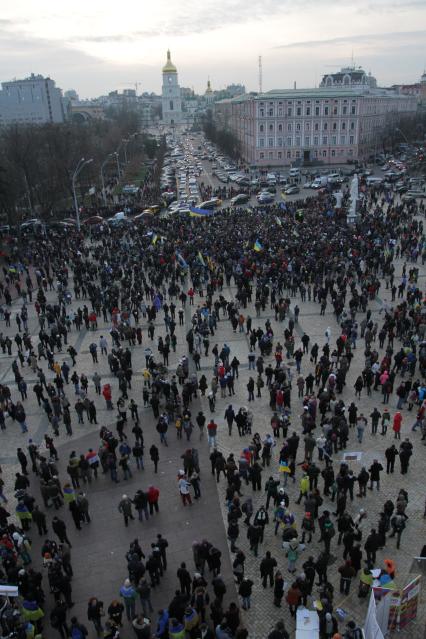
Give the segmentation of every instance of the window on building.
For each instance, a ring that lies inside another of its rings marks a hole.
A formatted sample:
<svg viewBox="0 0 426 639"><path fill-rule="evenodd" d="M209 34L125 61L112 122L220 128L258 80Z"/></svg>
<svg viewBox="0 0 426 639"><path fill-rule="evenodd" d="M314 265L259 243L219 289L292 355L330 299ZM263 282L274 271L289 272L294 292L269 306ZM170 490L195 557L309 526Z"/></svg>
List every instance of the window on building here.
<svg viewBox="0 0 426 639"><path fill-rule="evenodd" d="M317 106L315 108L315 115L318 116L320 115L320 108L321 107Z"/></svg>
<svg viewBox="0 0 426 639"><path fill-rule="evenodd" d="M337 115L338 114L338 110L337 106L334 106L333 109L333 115Z"/></svg>
<svg viewBox="0 0 426 639"><path fill-rule="evenodd" d="M287 139L287 146L291 147L292 145L292 139L293 138L289 137Z"/></svg>
<svg viewBox="0 0 426 639"><path fill-rule="evenodd" d="M327 131L328 127L328 125L326 121L323 125L323 130L326 131Z"/></svg>
<svg viewBox="0 0 426 639"><path fill-rule="evenodd" d="M259 156L260 159L264 159L264 154L262 151Z"/></svg>
<svg viewBox="0 0 426 639"><path fill-rule="evenodd" d="M351 145L354 144L354 137L355 136L351 135L349 137L349 142Z"/></svg>
<svg viewBox="0 0 426 639"><path fill-rule="evenodd" d="M297 123L296 126L296 131L300 131L301 130L301 126L300 123Z"/></svg>
<svg viewBox="0 0 426 639"><path fill-rule="evenodd" d="M301 116L301 107L297 107L296 111L296 115L299 116Z"/></svg>
<svg viewBox="0 0 426 639"><path fill-rule="evenodd" d="M290 159L291 157L291 151L287 151L287 158Z"/></svg>
<svg viewBox="0 0 426 639"><path fill-rule="evenodd" d="M264 117L264 109L260 109L260 117Z"/></svg>
<svg viewBox="0 0 426 639"><path fill-rule="evenodd" d="M170 100L169 105L169 110L172 111L174 110L174 105L172 100Z"/></svg>
<svg viewBox="0 0 426 639"><path fill-rule="evenodd" d="M280 147L282 147L283 143L283 141L282 137L278 137L277 140L277 145Z"/></svg>
<svg viewBox="0 0 426 639"><path fill-rule="evenodd" d="M335 131L337 130L337 123L335 122L333 122L332 126L332 130Z"/></svg>
<svg viewBox="0 0 426 639"><path fill-rule="evenodd" d="M346 130L346 123L344 122L342 122L341 127L342 130Z"/></svg>
<svg viewBox="0 0 426 639"><path fill-rule="evenodd" d="M322 139L322 143L323 145L327 145L328 141L328 137L327 136L323 136Z"/></svg>
<svg viewBox="0 0 426 639"><path fill-rule="evenodd" d="M264 126L265 125L261 124L259 126L259 131L263 133L264 131Z"/></svg>
<svg viewBox="0 0 426 639"><path fill-rule="evenodd" d="M282 159L282 152L280 151L278 151L277 155L278 159Z"/></svg>
<svg viewBox="0 0 426 639"><path fill-rule="evenodd" d="M352 106L351 109L351 114L354 115L356 114L356 106Z"/></svg>
<svg viewBox="0 0 426 639"><path fill-rule="evenodd" d="M307 122L305 124L305 129L306 131L310 131L310 124L311 123Z"/></svg>
<svg viewBox="0 0 426 639"><path fill-rule="evenodd" d="M329 115L329 108L330 107L326 106L324 108L324 115L327 116Z"/></svg>
<svg viewBox="0 0 426 639"><path fill-rule="evenodd" d="M337 136L333 135L332 138L332 144L335 145L337 144Z"/></svg>
<svg viewBox="0 0 426 639"><path fill-rule="evenodd" d="M300 147L301 143L301 139L300 136L297 136L295 139L295 145Z"/></svg>
<svg viewBox="0 0 426 639"><path fill-rule="evenodd" d="M347 115L347 106L343 106L342 111L343 115Z"/></svg>
<svg viewBox="0 0 426 639"><path fill-rule="evenodd" d="M273 108L269 108L269 115L271 118L274 114Z"/></svg>
<svg viewBox="0 0 426 639"><path fill-rule="evenodd" d="M283 114L283 110L281 106L279 109L278 107L278 116L282 116Z"/></svg>
<svg viewBox="0 0 426 639"><path fill-rule="evenodd" d="M314 129L315 131L319 131L319 124L317 121L314 125Z"/></svg>
<svg viewBox="0 0 426 639"><path fill-rule="evenodd" d="M350 128L351 130L355 130L355 122L351 122L350 124Z"/></svg>
<svg viewBox="0 0 426 639"><path fill-rule="evenodd" d="M293 108L289 107L287 109L287 116L290 117L292 116L292 109Z"/></svg>
<svg viewBox="0 0 426 639"><path fill-rule="evenodd" d="M274 139L272 138L268 138L268 145L269 147L273 147L274 145Z"/></svg>
<svg viewBox="0 0 426 639"><path fill-rule="evenodd" d="M314 146L318 146L319 144L319 138L318 136L314 136Z"/></svg>
<svg viewBox="0 0 426 639"><path fill-rule="evenodd" d="M260 138L259 141L259 145L262 149L264 146L264 138Z"/></svg>
<svg viewBox="0 0 426 639"><path fill-rule="evenodd" d="M346 143L346 137L345 135L341 135L340 138L340 143L341 145L345 145Z"/></svg>
<svg viewBox="0 0 426 639"><path fill-rule="evenodd" d="M288 132L291 132L292 130L292 124L290 123L288 123L287 128Z"/></svg>
<svg viewBox="0 0 426 639"><path fill-rule="evenodd" d="M327 151L325 150L323 151L322 152L322 156L325 157L327 156Z"/></svg>
<svg viewBox="0 0 426 639"><path fill-rule="evenodd" d="M305 136L304 141L304 146L306 147L310 146L310 138L309 136Z"/></svg>
<svg viewBox="0 0 426 639"><path fill-rule="evenodd" d="M278 126L278 131L281 132L282 132L283 128L282 124L280 123Z"/></svg>
<svg viewBox="0 0 426 639"><path fill-rule="evenodd" d="M306 115L309 116L310 116L311 112L311 108L310 107L306 107Z"/></svg>
<svg viewBox="0 0 426 639"><path fill-rule="evenodd" d="M331 150L331 156L334 157L335 157L336 153L335 150Z"/></svg>

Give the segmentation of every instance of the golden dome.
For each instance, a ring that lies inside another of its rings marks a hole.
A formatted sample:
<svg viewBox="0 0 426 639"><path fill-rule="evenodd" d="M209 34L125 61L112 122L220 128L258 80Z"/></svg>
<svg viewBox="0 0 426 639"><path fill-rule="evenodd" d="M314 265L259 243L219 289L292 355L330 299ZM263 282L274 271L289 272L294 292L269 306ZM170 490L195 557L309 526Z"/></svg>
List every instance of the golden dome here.
<svg viewBox="0 0 426 639"><path fill-rule="evenodd" d="M167 61L162 70L164 74L165 73L177 73L177 69L175 65L172 63L171 58L170 50L168 50L167 53Z"/></svg>

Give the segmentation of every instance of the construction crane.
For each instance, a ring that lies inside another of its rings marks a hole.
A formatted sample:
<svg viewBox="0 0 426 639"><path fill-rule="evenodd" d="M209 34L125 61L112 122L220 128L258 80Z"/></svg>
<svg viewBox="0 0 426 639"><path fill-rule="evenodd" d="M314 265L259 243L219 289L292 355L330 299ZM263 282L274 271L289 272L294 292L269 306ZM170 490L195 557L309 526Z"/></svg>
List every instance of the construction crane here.
<svg viewBox="0 0 426 639"><path fill-rule="evenodd" d="M135 87L136 95L138 92L138 87L142 85L143 84L141 81L137 81L135 82L126 82L120 83L120 85L125 86L133 86Z"/></svg>

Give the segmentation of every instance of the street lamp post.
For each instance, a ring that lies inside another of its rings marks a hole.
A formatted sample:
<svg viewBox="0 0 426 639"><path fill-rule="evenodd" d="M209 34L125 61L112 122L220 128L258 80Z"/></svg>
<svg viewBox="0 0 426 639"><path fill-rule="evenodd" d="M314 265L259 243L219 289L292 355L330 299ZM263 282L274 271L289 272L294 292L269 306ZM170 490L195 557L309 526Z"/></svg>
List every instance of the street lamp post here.
<svg viewBox="0 0 426 639"><path fill-rule="evenodd" d="M113 153L114 157L115 155L117 168L118 177L119 181L121 178L121 171L120 166L119 155L118 151L117 151ZM118 148L120 148L119 146Z"/></svg>
<svg viewBox="0 0 426 639"><path fill-rule="evenodd" d="M104 168L109 161L113 156L113 154L108 154L107 158L104 161L101 166L100 174L101 176L102 191L104 204L106 207L107 203L106 198L106 193L104 176L103 172Z"/></svg>
<svg viewBox="0 0 426 639"><path fill-rule="evenodd" d="M76 180L79 175L84 167L89 164L94 160L92 159L85 160L84 158L81 158L77 165L72 177L72 184L74 204L76 217L76 222L77 230L80 231L80 215L79 211L78 204L76 189Z"/></svg>

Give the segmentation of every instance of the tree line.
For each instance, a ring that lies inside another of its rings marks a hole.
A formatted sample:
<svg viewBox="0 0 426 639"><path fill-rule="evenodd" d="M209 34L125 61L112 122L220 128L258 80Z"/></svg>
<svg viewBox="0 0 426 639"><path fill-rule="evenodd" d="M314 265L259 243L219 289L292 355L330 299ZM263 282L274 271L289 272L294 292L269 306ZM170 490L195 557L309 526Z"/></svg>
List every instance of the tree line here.
<svg viewBox="0 0 426 639"><path fill-rule="evenodd" d="M139 125L137 115L129 110L116 113L112 118L104 120L93 120L82 125L69 121L62 124L28 125L14 125L0 129L0 215L10 223L14 223L32 215L43 218L47 218L57 211L72 209L72 177L80 158L93 159L80 174L77 184L79 198L83 198L93 186L100 188L100 169L102 164L109 155L119 150L119 161L123 164L125 158L122 140L131 137L126 150L128 159L143 161L144 156L153 157L152 139L142 134L137 136L132 135L139 132ZM117 174L117 163L114 155L104 168L104 178Z"/></svg>

